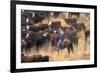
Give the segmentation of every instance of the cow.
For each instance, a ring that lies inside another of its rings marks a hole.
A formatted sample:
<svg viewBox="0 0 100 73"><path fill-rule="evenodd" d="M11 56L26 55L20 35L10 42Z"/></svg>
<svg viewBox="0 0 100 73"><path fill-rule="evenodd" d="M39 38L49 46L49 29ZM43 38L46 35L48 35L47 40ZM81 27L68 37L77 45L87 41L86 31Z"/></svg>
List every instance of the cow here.
<svg viewBox="0 0 100 73"><path fill-rule="evenodd" d="M61 27L62 27L61 24L61 22L59 21L53 21L51 24L51 29L57 29Z"/></svg>
<svg viewBox="0 0 100 73"><path fill-rule="evenodd" d="M84 23L76 23L72 25L71 25L75 30L79 31L84 30L85 32L86 28L86 27Z"/></svg>
<svg viewBox="0 0 100 73"><path fill-rule="evenodd" d="M74 24L77 22L77 18L66 18L64 19L65 21L68 25L75 23Z"/></svg>
<svg viewBox="0 0 100 73"><path fill-rule="evenodd" d="M46 30L44 29L48 28L48 24L34 24L31 26L29 26L30 30L36 32Z"/></svg>
<svg viewBox="0 0 100 73"><path fill-rule="evenodd" d="M31 12L26 10L22 10L21 13L21 25L24 26L28 25L32 25L33 21L32 14Z"/></svg>
<svg viewBox="0 0 100 73"><path fill-rule="evenodd" d="M43 56L39 55L29 56L24 56L24 54L21 54L21 62L23 63L36 62L45 62L49 61L49 56Z"/></svg>
<svg viewBox="0 0 100 73"><path fill-rule="evenodd" d="M32 47L36 47L36 50L38 53L39 49L39 48L43 47L45 43L46 44L49 42L48 37L48 33L40 32L35 32L33 33L27 34L25 38L25 43L27 44L23 44L25 45L24 49L25 47L26 51L29 50L29 52ZM23 41L23 43L24 43L24 42ZM22 45L22 46L23 46L24 45Z"/></svg>

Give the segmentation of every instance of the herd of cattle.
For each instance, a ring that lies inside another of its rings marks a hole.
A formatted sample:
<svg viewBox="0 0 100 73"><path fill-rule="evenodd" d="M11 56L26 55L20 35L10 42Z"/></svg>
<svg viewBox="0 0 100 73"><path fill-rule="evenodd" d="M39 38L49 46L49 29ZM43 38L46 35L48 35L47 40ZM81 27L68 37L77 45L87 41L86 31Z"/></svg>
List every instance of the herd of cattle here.
<svg viewBox="0 0 100 73"><path fill-rule="evenodd" d="M40 48L44 46L45 46L47 51L48 48L46 46L50 45L50 42L52 47L53 47L52 50L56 50L57 48L58 52L60 48L61 49L67 48L68 52L68 53L73 52L74 48L74 46L78 44L78 38L77 33L81 31L85 31L85 40L87 41L88 36L89 38L90 32L89 30L86 30L86 27L84 23L79 23L75 22L77 21L77 19L73 19L69 18L65 19L66 23L70 26L68 27L63 27L60 21L52 21L50 25L49 26L49 22L48 24L38 23L32 23L31 25L31 22L28 22L24 21L28 18L27 14L25 18L25 14L24 14L20 17L22 17L21 22L22 20L21 25L21 47L23 52L23 50L28 51L30 51L31 48L35 47L35 49L37 52L42 49ZM59 30L57 29L61 28L64 32L64 43L59 45L61 46L59 47L57 47L57 44L59 40ZM40 17L41 19L43 18L41 17ZM36 20L37 21L39 18Z"/></svg>

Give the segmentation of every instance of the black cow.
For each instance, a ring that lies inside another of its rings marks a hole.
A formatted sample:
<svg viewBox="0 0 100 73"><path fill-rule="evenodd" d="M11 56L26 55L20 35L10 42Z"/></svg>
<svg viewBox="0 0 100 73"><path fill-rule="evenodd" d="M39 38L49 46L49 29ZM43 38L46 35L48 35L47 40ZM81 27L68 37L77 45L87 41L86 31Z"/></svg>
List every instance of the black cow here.
<svg viewBox="0 0 100 73"><path fill-rule="evenodd" d="M26 39L25 37L25 43L27 44L24 44L25 48L25 49L30 51L30 48L35 47L36 47L36 51L38 52L39 48L43 47L43 45L48 43L49 42L47 34L45 36L44 33L35 32L30 34L29 35ZM22 44L22 46L23 46L23 45Z"/></svg>

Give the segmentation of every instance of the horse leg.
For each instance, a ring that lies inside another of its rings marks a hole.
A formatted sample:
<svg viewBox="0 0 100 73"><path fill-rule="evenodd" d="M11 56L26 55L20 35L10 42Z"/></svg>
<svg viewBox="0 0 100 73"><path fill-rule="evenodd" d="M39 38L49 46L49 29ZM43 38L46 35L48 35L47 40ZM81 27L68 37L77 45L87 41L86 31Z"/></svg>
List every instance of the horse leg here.
<svg viewBox="0 0 100 73"><path fill-rule="evenodd" d="M61 40L59 40L57 44L57 48L59 48L61 44Z"/></svg>
<svg viewBox="0 0 100 73"><path fill-rule="evenodd" d="M69 51L70 49L69 53L70 55L72 51L73 54L73 44L71 42L69 45Z"/></svg>
<svg viewBox="0 0 100 73"><path fill-rule="evenodd" d="M62 41L60 39L57 45L58 51L58 55L59 53L62 48Z"/></svg>
<svg viewBox="0 0 100 73"><path fill-rule="evenodd" d="M38 53L39 49L39 45L36 45L36 53Z"/></svg>

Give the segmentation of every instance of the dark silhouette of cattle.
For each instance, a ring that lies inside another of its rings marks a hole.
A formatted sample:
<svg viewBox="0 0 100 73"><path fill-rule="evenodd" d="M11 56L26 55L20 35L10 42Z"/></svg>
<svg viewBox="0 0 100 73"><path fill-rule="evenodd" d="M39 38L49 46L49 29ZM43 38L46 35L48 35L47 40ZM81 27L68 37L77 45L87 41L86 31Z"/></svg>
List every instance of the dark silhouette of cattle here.
<svg viewBox="0 0 100 73"><path fill-rule="evenodd" d="M40 56L41 57L35 57L34 59L34 56L32 62L48 62L49 60L49 56L42 56L44 57Z"/></svg>
<svg viewBox="0 0 100 73"><path fill-rule="evenodd" d="M68 25L70 25L71 28L77 30L77 31L86 30L86 27L84 23L77 23L77 18L69 18L65 19L65 20Z"/></svg>
<svg viewBox="0 0 100 73"><path fill-rule="evenodd" d="M85 38L86 42L87 40L90 36L90 32L91 31L87 30L85 32Z"/></svg>
<svg viewBox="0 0 100 73"><path fill-rule="evenodd" d="M33 18L33 22L35 23L40 22L45 18L49 16L49 12L47 11L34 11L35 15Z"/></svg>
<svg viewBox="0 0 100 73"><path fill-rule="evenodd" d="M39 36L37 37L32 37L32 42L34 42L36 47L37 53L39 50L39 48L41 48L46 44L48 43L48 38L44 36Z"/></svg>
<svg viewBox="0 0 100 73"><path fill-rule="evenodd" d="M48 28L48 24L35 24L31 26L29 26L29 27L31 31L38 32L39 31L43 31Z"/></svg>
<svg viewBox="0 0 100 73"><path fill-rule="evenodd" d="M22 10L21 13L21 24L22 26L31 25L34 23L36 23L40 22L46 17L48 17L50 12L46 11L40 11L26 10ZM27 18L29 20L28 23L26 22Z"/></svg>
<svg viewBox="0 0 100 73"><path fill-rule="evenodd" d="M29 56L24 56L24 54L21 54L21 62L23 63L36 62L48 62L49 60L49 56L43 56L39 55Z"/></svg>
<svg viewBox="0 0 100 73"><path fill-rule="evenodd" d="M60 12L50 12L50 16L57 17L59 16Z"/></svg>
<svg viewBox="0 0 100 73"><path fill-rule="evenodd" d="M74 12L70 12L68 16L71 17L74 15L78 17L80 16L80 13Z"/></svg>
<svg viewBox="0 0 100 73"><path fill-rule="evenodd" d="M78 31L84 30L85 32L86 28L86 27L84 23L75 23L77 24L73 24L72 27Z"/></svg>
<svg viewBox="0 0 100 73"><path fill-rule="evenodd" d="M21 46L25 46L24 47L26 51L28 50L29 52L32 47L36 47L36 51L38 52L40 48L44 46L44 44L48 44L49 43L48 34L47 36L43 36L44 32L33 32L35 33L30 33L28 37L29 38L25 38L25 43L27 43Z"/></svg>
<svg viewBox="0 0 100 73"><path fill-rule="evenodd" d="M77 23L77 18L68 18L64 19L67 24L69 25L75 23L73 24Z"/></svg>
<svg viewBox="0 0 100 73"><path fill-rule="evenodd" d="M34 24L32 25L22 26L21 28L22 34L23 32L32 31L34 32L43 31L48 28L48 24ZM28 30L27 28L28 26Z"/></svg>
<svg viewBox="0 0 100 73"><path fill-rule="evenodd" d="M22 11L21 12L21 25L24 26L28 25L32 25L33 20L32 15L33 14L29 11L26 10ZM28 22L26 21L28 18L29 21Z"/></svg>
<svg viewBox="0 0 100 73"><path fill-rule="evenodd" d="M24 48L26 50L24 51L29 51L31 47L28 46L33 45L31 43L31 39L30 41L32 31L21 31L21 44L22 52ZM26 38L27 34L29 34L28 38L27 36Z"/></svg>
<svg viewBox="0 0 100 73"><path fill-rule="evenodd" d="M25 39L28 33L30 35L26 38L29 39L32 34L33 33L35 32L31 31L27 30L29 31L21 31L21 38L24 38Z"/></svg>
<svg viewBox="0 0 100 73"><path fill-rule="evenodd" d="M51 23L51 28L53 29L57 29L61 27L62 27L61 24L61 22L60 21L56 21Z"/></svg>

